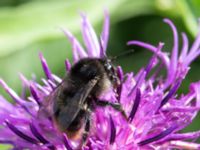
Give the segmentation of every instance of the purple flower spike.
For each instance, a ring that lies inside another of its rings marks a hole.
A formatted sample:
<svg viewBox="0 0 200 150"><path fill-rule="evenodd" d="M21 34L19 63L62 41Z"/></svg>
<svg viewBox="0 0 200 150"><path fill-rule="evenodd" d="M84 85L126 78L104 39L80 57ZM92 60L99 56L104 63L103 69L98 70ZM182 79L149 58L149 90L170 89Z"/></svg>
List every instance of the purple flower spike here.
<svg viewBox="0 0 200 150"><path fill-rule="evenodd" d="M79 59L85 57L87 57L88 56L84 49L83 49L81 45L71 32L65 29L62 29L62 30L66 36L69 40L72 45L73 51L74 62L75 62Z"/></svg>
<svg viewBox="0 0 200 150"><path fill-rule="evenodd" d="M140 142L138 144L141 146L151 143L155 141L157 141L165 137L171 133L176 129L176 126L173 126L165 130L157 135L153 137Z"/></svg>
<svg viewBox="0 0 200 150"><path fill-rule="evenodd" d="M39 144L39 142L35 139L27 135L19 130L8 121L6 120L5 122L9 129L18 136L18 137L23 139L27 141L28 142L35 144Z"/></svg>
<svg viewBox="0 0 200 150"><path fill-rule="evenodd" d="M140 89L137 89L136 94L136 96L133 107L132 106L131 112L129 116L129 120L131 123L137 111L141 98L141 96Z"/></svg>
<svg viewBox="0 0 200 150"><path fill-rule="evenodd" d="M48 141L41 135L33 124L34 123L30 124L30 129L34 136L42 143L48 145L47 147L51 150L55 150L55 147L53 145L49 144L49 141Z"/></svg>
<svg viewBox="0 0 200 150"><path fill-rule="evenodd" d="M108 42L109 36L109 31L110 21L109 16L107 11L105 11L105 15L104 24L100 39L102 44L102 49L103 51L101 56L105 56Z"/></svg>
<svg viewBox="0 0 200 150"><path fill-rule="evenodd" d="M52 78L51 74L52 76L52 74L45 59L42 54L41 52L39 55L42 65L44 72L46 76L46 78L51 80Z"/></svg>
<svg viewBox="0 0 200 150"><path fill-rule="evenodd" d="M196 131L181 133L180 131L192 123L200 109L200 81L190 84L189 93L178 95L177 91L188 72L191 64L200 54L200 32L190 48L188 39L185 33L182 33L182 45L179 45L178 32L172 21L168 19L163 19L170 27L173 34L173 47L170 54L163 51L163 47L164 43L158 41L158 45L155 46L141 41L130 41L127 45L134 45L142 47L152 52L153 54L149 62L146 66L142 66L139 72L133 75L133 72L125 73L119 65L116 69L116 74L121 82L117 89L111 88L100 96L105 97L109 104L116 102L121 103L116 105L116 109L123 110L123 113L109 107L97 107L92 114L91 125L88 137L85 143L82 143L81 138L84 131L80 133L80 138L76 139L71 138L69 133L60 131L54 117L51 116L53 104L49 99L55 94L54 90L60 85L62 79L51 72L45 59L40 52L40 58L46 79L41 79L44 84L40 84L33 80L28 80L23 75L19 75L23 86L23 91L29 90L30 95L24 94L21 97L0 78L0 84L2 87L14 101L16 103L10 103L4 99L0 94L0 144L12 144L12 149L51 150L71 150L75 149L90 150L106 150L110 149L117 150L131 150L139 149L150 150L165 149L169 150L176 149L200 149L200 145L194 141L200 137L200 129ZM76 38L67 30L62 29L72 45L74 61L71 64L68 59L64 62L67 73L71 71L71 66L83 58L91 57L100 58L107 58L106 51L108 43L109 31L109 16L106 11L102 32L99 38L96 34L86 15L82 14L82 32L85 48L83 48ZM165 68L166 77L160 73ZM128 115L128 119L124 117Z"/></svg>
<svg viewBox="0 0 200 150"><path fill-rule="evenodd" d="M68 71L69 73L71 66L71 65L68 59L66 59L65 64L67 73Z"/></svg>
<svg viewBox="0 0 200 150"><path fill-rule="evenodd" d="M70 145L68 141L68 139L66 135L64 134L63 133L63 138L64 144L67 150L73 150Z"/></svg>
<svg viewBox="0 0 200 150"><path fill-rule="evenodd" d="M88 51L88 55L92 57L98 57L100 54L100 45L97 37L94 30L88 20L86 16L84 16L86 15L82 13L81 15L82 17L82 33L85 45Z"/></svg>
<svg viewBox="0 0 200 150"><path fill-rule="evenodd" d="M40 104L40 100L36 90L35 89L33 85L30 85L30 90L31 94L36 102L38 103L39 106Z"/></svg>
<svg viewBox="0 0 200 150"><path fill-rule="evenodd" d="M110 144L113 144L115 140L116 134L116 129L112 118L110 115L110 129L111 127L110 136Z"/></svg>
<svg viewBox="0 0 200 150"><path fill-rule="evenodd" d="M181 80L178 80L174 85L172 88L173 89L170 89L168 94L167 94L161 102L161 104L159 108L160 108L168 102L168 101L173 95L174 94L176 93L181 83Z"/></svg>

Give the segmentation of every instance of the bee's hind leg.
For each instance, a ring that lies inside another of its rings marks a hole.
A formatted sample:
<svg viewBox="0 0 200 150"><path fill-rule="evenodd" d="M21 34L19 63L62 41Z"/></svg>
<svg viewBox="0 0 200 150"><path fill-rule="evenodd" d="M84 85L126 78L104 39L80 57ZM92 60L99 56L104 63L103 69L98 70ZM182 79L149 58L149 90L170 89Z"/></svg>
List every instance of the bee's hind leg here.
<svg viewBox="0 0 200 150"><path fill-rule="evenodd" d="M80 143L77 150L81 150L87 143L88 136L90 131L91 121L89 111L88 113L85 117L85 123L84 127L83 131L84 129Z"/></svg>
<svg viewBox="0 0 200 150"><path fill-rule="evenodd" d="M84 130L82 137L82 144L84 145L86 142L89 134L90 128L90 123L91 125L90 120L90 118L88 117L86 121L85 127Z"/></svg>

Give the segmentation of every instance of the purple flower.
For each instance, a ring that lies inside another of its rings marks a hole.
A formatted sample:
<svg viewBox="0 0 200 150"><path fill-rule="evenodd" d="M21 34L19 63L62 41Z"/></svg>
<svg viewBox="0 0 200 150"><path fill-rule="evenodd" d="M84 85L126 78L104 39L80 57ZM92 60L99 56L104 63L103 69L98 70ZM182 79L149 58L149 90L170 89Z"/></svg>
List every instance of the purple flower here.
<svg viewBox="0 0 200 150"><path fill-rule="evenodd" d="M171 27L173 34L174 42L171 54L168 54L162 50L164 44L160 42L157 46L139 41L129 41L127 45L135 45L146 48L151 51L153 55L148 64L140 69L139 73L123 73L122 67L117 67L118 76L121 81L121 85L117 88L117 95L112 89L102 95L107 100L121 103L128 116L128 121L124 119L122 115L118 112L109 107L103 108L98 108L92 115L92 128L87 142L82 149L87 150L91 149L100 150L112 149L121 150L142 149L146 150L155 149L200 149L200 145L194 141L200 136L200 130L186 133L179 132L189 125L196 116L200 108L200 82L190 84L189 93L178 95L176 93L189 70L189 66L193 60L199 56L200 52L200 33L190 48L187 37L183 32L182 35L182 42L183 44L180 50L178 43L178 35L175 25L168 19L163 20ZM33 80L28 80L22 75L20 75L24 89L29 89L31 95L27 96L19 96L0 78L0 84L12 98L16 104L11 104L2 96L0 96L0 143L5 144L11 144L14 149L29 149L54 150L75 149L79 142L68 139L66 134L61 132L55 127L55 123L40 110L41 106L44 105L46 98L58 85L62 81L59 77L52 73L48 66L44 57L40 54L40 59L47 79L42 79L43 83L42 85ZM74 36L67 30L63 30L72 45L73 53L74 63L85 57L95 57L100 58L105 57L109 34L109 16L105 12L105 18L102 32L100 38L97 37L93 29L86 16L82 14L82 33L86 49L84 49ZM71 64L68 59L65 62L67 71L70 71ZM166 75L159 73L163 70L166 70ZM43 109L48 109L51 105L48 106Z"/></svg>

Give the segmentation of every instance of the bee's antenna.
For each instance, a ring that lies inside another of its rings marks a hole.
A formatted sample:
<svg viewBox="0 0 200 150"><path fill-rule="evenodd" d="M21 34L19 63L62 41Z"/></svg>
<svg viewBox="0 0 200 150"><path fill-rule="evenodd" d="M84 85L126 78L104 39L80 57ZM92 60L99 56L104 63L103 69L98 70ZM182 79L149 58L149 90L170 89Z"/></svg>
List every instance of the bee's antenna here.
<svg viewBox="0 0 200 150"><path fill-rule="evenodd" d="M127 51L126 51L122 53L117 56L112 57L111 60L112 61L114 61L120 57L123 57L128 55L129 54L133 53L134 51L134 49L132 49Z"/></svg>

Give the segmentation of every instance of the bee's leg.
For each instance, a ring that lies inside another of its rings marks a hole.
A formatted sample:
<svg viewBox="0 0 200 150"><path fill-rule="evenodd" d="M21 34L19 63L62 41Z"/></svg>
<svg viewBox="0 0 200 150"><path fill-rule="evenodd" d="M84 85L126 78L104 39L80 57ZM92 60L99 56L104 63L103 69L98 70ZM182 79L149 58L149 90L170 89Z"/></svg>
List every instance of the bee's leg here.
<svg viewBox="0 0 200 150"><path fill-rule="evenodd" d="M107 101L99 100L97 100L95 101L96 105L103 107L110 106L114 109L120 112L127 121L128 119L128 118L120 103L115 103Z"/></svg>
<svg viewBox="0 0 200 150"><path fill-rule="evenodd" d="M87 140L89 134L90 128L90 120L91 119L87 118L84 130L82 138L82 142L84 145Z"/></svg>
<svg viewBox="0 0 200 150"><path fill-rule="evenodd" d="M76 150L80 150L87 144L88 134L89 136L90 126L91 125L90 121L91 123L90 116L89 114L86 114L86 116L85 120L86 118L85 122L86 120L85 124L84 129L80 143Z"/></svg>

